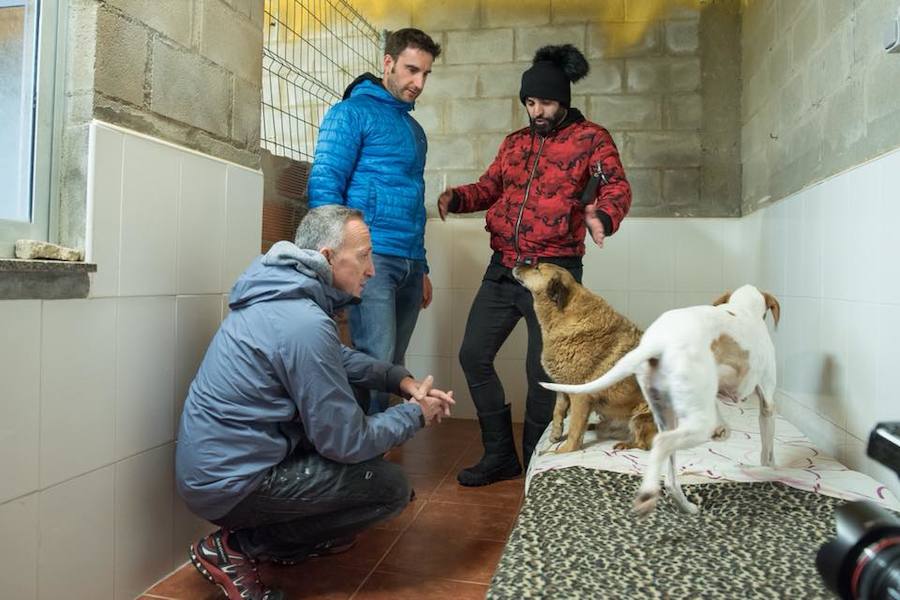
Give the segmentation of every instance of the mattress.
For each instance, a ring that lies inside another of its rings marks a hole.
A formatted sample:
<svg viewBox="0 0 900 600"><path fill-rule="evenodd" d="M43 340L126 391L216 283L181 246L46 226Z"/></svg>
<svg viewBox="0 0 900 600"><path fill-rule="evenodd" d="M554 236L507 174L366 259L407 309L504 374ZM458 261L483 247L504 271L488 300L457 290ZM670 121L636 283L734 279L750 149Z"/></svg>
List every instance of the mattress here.
<svg viewBox="0 0 900 600"><path fill-rule="evenodd" d="M890 509L900 510L900 503L883 484L864 474L847 468L835 459L817 450L813 443L793 425L781 416L776 417L775 440L775 467L763 467L759 465L760 443L758 420L758 407L754 399L738 404L720 402L720 412L731 430L730 438L722 441L712 441L676 454L676 470L681 484L727 482L778 482L793 488L844 500L868 500ZM582 451L558 454L551 452L563 442L549 443L549 427L538 444L538 455L531 460L526 481L526 491L530 487L535 476L547 471L569 467L578 467L636 475L643 474L649 452L636 449L613 450L614 440L598 440L593 428L586 432Z"/></svg>
<svg viewBox="0 0 900 600"><path fill-rule="evenodd" d="M821 452L785 418L776 417L774 469L759 466L758 408L750 402L721 406L722 417L732 430L728 440L713 442L677 454L677 471L687 497L700 506L699 515L683 515L665 493L657 508L645 519L638 519L630 509L649 453L639 450L613 451L614 440L598 440L594 430L587 431L582 451L563 454L548 452L560 445L550 443L547 429L527 472L525 500L488 591L489 600L536 599L664 598L669 599L732 598L831 598L814 566L817 549L835 535L834 509L847 500L868 500L897 511L900 505L886 487L866 475L847 468Z"/></svg>

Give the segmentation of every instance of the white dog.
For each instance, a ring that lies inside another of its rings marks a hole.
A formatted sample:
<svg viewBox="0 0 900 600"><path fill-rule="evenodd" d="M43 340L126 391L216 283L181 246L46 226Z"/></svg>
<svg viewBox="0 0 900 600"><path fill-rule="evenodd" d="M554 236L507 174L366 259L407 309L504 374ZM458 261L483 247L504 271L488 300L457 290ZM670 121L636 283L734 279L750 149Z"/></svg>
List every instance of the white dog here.
<svg viewBox="0 0 900 600"><path fill-rule="evenodd" d="M619 360L609 371L596 380L580 385L542 384L545 388L566 393L592 393L606 388L634 374L651 409L659 431L653 442L647 468L635 502L635 512L644 515L653 510L659 497L662 464L669 459L667 488L684 511L693 514L699 509L686 499L675 477L674 452L678 449L694 447L712 438L724 438L728 433L718 412L717 395L742 401L755 391L760 400L759 420L762 443L761 464L768 467L774 465L774 394L776 379L776 365L774 347L764 320L767 311L771 309L776 326L780 316L780 308L776 298L746 284L733 293L724 295L711 306L696 306L664 312L645 332L638 346Z"/></svg>

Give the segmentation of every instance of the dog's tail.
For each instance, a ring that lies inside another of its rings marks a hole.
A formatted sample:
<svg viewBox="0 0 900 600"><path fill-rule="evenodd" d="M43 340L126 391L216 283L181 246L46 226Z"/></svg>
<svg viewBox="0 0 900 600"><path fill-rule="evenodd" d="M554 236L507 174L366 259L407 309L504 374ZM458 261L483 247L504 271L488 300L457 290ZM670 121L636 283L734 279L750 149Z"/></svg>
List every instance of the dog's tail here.
<svg viewBox="0 0 900 600"><path fill-rule="evenodd" d="M644 362L659 357L662 353L662 349L648 344L641 344L620 358L612 368L603 375L592 381L582 384L561 384L541 382L540 385L549 390L572 394L580 394L596 392L606 389L635 373L640 365Z"/></svg>

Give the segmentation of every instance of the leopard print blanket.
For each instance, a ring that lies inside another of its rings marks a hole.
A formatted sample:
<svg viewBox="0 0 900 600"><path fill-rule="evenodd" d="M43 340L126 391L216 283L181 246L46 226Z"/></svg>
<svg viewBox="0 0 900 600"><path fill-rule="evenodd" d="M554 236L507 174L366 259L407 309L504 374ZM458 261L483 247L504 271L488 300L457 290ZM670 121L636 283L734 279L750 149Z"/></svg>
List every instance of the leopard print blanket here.
<svg viewBox="0 0 900 600"><path fill-rule="evenodd" d="M642 522L629 512L640 478L631 475L576 467L545 472L535 477L487 593L488 600L537 599L553 600L658 598L663 599L831 598L814 566L817 549L835 535L834 509L843 501L795 489L776 482L684 485L685 494L702 508L697 516L682 515L665 494L655 512Z"/></svg>

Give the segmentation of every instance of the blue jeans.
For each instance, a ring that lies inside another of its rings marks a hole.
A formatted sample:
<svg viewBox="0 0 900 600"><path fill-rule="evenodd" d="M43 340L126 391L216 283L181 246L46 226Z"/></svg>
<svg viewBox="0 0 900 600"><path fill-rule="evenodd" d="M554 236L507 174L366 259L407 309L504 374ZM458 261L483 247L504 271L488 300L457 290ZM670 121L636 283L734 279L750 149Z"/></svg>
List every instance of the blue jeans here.
<svg viewBox="0 0 900 600"><path fill-rule="evenodd" d="M422 301L425 261L373 254L375 274L367 283L363 290L361 303L350 307L349 316L352 342L356 349L380 360L402 365L409 342L415 326ZM382 412L388 408L390 393L371 391L367 414Z"/></svg>

